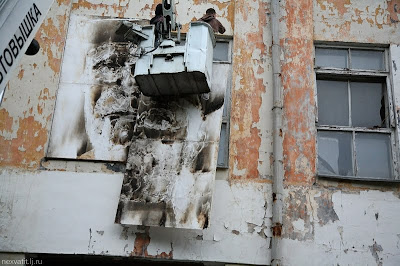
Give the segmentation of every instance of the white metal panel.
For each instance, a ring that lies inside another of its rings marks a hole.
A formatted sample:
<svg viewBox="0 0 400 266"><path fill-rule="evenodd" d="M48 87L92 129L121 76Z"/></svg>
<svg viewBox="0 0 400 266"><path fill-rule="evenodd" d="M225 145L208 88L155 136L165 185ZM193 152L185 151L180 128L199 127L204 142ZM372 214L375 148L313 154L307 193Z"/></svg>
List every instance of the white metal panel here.
<svg viewBox="0 0 400 266"><path fill-rule="evenodd" d="M6 84L16 66L30 44L54 0L43 0L39 1L27 0L21 0L19 1L7 1L3 6L0 12L0 37L0 93L4 90Z"/></svg>
<svg viewBox="0 0 400 266"><path fill-rule="evenodd" d="M186 52L186 66L188 72L199 71L205 74L207 82L210 87L211 83L213 59L213 49L215 45L215 39L214 34L209 24L202 22L192 22L190 25L188 35L186 42L187 51Z"/></svg>

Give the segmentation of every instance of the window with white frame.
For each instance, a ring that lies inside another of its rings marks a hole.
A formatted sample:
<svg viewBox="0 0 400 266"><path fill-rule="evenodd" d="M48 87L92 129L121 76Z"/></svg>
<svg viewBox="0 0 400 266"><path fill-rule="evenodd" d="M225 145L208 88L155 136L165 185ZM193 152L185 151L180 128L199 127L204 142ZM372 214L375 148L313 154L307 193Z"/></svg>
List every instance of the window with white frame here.
<svg viewBox="0 0 400 266"><path fill-rule="evenodd" d="M315 45L315 57L317 116L316 122L317 128L317 148L318 152L317 169L319 176L366 180L392 180L397 179L396 168L396 155L394 147L395 139L395 123L390 82L390 73L388 61L388 52L386 48L347 46L334 46L326 44Z"/></svg>
<svg viewBox="0 0 400 266"><path fill-rule="evenodd" d="M222 121L218 155L217 166L219 168L228 168L229 164L229 129L231 93L232 67L231 50L232 52L232 38L228 36L223 36L225 38L217 37L216 47L214 48L213 63L213 72L218 73L219 78L224 78L224 82L226 82L226 91L225 95Z"/></svg>

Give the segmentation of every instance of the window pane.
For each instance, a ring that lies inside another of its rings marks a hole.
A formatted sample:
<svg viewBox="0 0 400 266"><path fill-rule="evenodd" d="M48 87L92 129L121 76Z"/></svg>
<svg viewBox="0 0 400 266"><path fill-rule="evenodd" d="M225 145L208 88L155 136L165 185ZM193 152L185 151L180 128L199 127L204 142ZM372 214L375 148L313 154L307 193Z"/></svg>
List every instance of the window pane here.
<svg viewBox="0 0 400 266"><path fill-rule="evenodd" d="M351 105L352 125L356 127L365 127L369 128L376 127L385 127L385 119L386 115L385 106L385 101L382 89L383 84L379 83L352 82L350 83L351 97Z"/></svg>
<svg viewBox="0 0 400 266"><path fill-rule="evenodd" d="M376 70L385 70L384 63L384 52L382 51L360 50L351 50L351 68L354 69Z"/></svg>
<svg viewBox="0 0 400 266"><path fill-rule="evenodd" d="M390 139L390 135L386 134L372 133L356 133L355 146L356 144L356 155L357 169L358 171L357 176L367 177L386 178L392 178L391 159Z"/></svg>
<svg viewBox="0 0 400 266"><path fill-rule="evenodd" d="M335 175L350 176L354 175L353 173L352 160L353 162L352 149L352 133L347 132L327 131L318 131L318 174L323 175L321 174Z"/></svg>
<svg viewBox="0 0 400 266"><path fill-rule="evenodd" d="M347 68L347 58L348 54L346 49L334 49L316 48L316 58L315 62L316 66L321 67L346 68Z"/></svg>
<svg viewBox="0 0 400 266"><path fill-rule="evenodd" d="M347 82L335 81L317 80L317 87L318 109L318 116L319 124L323 125L349 126L349 120L348 93Z"/></svg>
<svg viewBox="0 0 400 266"><path fill-rule="evenodd" d="M227 123L222 123L221 128L220 138L218 156L217 165L220 167L227 167L227 162L228 148L228 144L227 142L228 138L227 133L228 135L227 128Z"/></svg>
<svg viewBox="0 0 400 266"><path fill-rule="evenodd" d="M216 61L229 61L229 42L217 42L215 48L214 47L213 60Z"/></svg>

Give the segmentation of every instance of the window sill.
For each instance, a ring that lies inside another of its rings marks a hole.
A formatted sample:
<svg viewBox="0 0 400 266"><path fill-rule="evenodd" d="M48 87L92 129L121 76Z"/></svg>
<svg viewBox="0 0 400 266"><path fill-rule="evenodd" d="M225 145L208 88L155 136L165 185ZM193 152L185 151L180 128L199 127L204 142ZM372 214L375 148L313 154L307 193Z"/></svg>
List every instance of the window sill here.
<svg viewBox="0 0 400 266"><path fill-rule="evenodd" d="M391 179L381 178L365 177L361 177L345 176L327 175L318 175L318 178L329 179L341 180L345 180L367 182L374 182L393 183L400 183L400 180L398 179Z"/></svg>

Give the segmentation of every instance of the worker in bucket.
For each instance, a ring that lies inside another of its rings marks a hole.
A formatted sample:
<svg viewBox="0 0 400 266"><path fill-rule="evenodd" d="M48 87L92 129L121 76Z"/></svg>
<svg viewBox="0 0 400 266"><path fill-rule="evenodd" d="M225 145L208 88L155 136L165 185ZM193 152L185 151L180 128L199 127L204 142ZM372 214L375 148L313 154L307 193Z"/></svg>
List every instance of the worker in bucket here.
<svg viewBox="0 0 400 266"><path fill-rule="evenodd" d="M163 21L163 15L162 4L158 4L156 7L155 12L155 16L150 20L150 24L154 24L155 25L160 22L162 23Z"/></svg>
<svg viewBox="0 0 400 266"><path fill-rule="evenodd" d="M158 4L156 7L155 12L155 16L150 20L150 24L151 24L155 25L155 29L156 43L158 47L158 45L161 39L163 31L163 24L164 18L163 13L162 4Z"/></svg>
<svg viewBox="0 0 400 266"><path fill-rule="evenodd" d="M199 21L203 21L208 23L213 29L214 32L217 33L223 34L226 30L225 28L217 18L216 20L216 11L212 8L210 8L206 10L206 14L203 17L199 19Z"/></svg>

